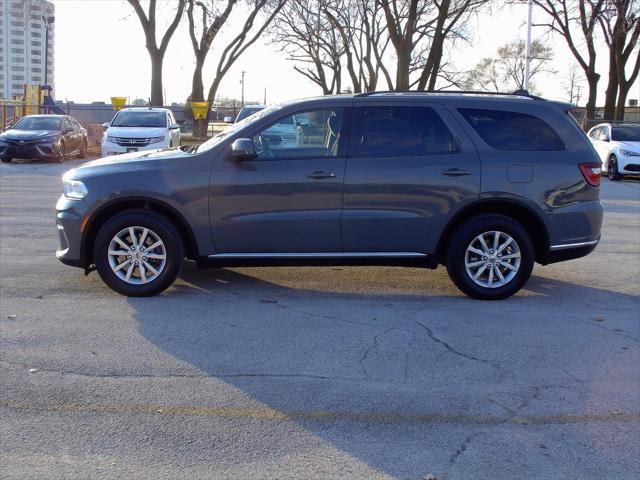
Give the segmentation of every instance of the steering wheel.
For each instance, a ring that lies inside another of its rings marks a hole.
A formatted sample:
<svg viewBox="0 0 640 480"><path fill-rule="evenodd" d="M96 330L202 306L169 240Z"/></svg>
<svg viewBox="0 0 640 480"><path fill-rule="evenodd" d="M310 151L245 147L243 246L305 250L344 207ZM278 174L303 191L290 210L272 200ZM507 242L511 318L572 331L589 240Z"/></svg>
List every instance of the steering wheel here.
<svg viewBox="0 0 640 480"><path fill-rule="evenodd" d="M268 143L262 134L258 134L255 138L256 147L257 153L259 156L261 155L266 158L272 158L274 157L273 153L268 144Z"/></svg>

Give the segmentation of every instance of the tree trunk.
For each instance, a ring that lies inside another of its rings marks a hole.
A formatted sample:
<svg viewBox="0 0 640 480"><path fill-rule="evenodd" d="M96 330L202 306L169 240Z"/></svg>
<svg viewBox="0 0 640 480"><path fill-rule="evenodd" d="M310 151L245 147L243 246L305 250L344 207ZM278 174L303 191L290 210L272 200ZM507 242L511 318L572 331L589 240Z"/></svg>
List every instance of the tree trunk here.
<svg viewBox="0 0 640 480"><path fill-rule="evenodd" d="M616 63L616 56L614 48L612 46L610 50L608 83L605 95L604 116L604 121L610 121L614 119L616 107L616 98L618 91L618 79Z"/></svg>
<svg viewBox="0 0 640 480"><path fill-rule="evenodd" d="M202 72L205 56L198 55L196 58L196 64L192 80L192 85L191 102L200 102L205 101L204 94L204 87L203 83ZM194 120L194 133L197 138L205 138L207 133L208 125L208 118L209 114L207 114L207 118Z"/></svg>
<svg viewBox="0 0 640 480"><path fill-rule="evenodd" d="M597 92L597 86L600 76L598 73L593 72L586 75L589 89L588 100L586 106L586 113L583 127L589 126L588 122L595 119L595 115Z"/></svg>
<svg viewBox="0 0 640 480"><path fill-rule="evenodd" d="M403 52L397 52L397 63L396 80L395 91L404 91L409 90L410 84L409 78L409 74L410 54Z"/></svg>
<svg viewBox="0 0 640 480"><path fill-rule="evenodd" d="M151 106L163 106L162 78L163 54L157 51L155 52L150 52L151 64L152 64L151 87Z"/></svg>
<svg viewBox="0 0 640 480"><path fill-rule="evenodd" d="M625 107L626 101L628 94L628 88L626 85L620 84L619 87L617 103L615 109L615 121L620 122L624 121Z"/></svg>

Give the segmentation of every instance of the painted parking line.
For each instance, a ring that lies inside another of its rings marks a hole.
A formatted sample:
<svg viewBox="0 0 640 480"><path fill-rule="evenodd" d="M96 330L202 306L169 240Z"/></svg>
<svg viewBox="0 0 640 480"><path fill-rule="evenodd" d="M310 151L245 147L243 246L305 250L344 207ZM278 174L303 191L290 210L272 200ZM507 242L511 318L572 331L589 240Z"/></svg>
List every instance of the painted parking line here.
<svg viewBox="0 0 640 480"><path fill-rule="evenodd" d="M506 423L524 425L573 424L607 422L640 422L640 412L622 412L614 411L606 413L579 414L531 415L512 415L508 416L488 415L468 415L425 413L334 411L284 411L266 408L246 408L191 406L171 406L136 404L76 404L72 403L42 404L26 402L0 401L0 407L13 409L78 413L122 413L168 415L178 415L227 418L236 418L258 420L306 420L323 422L334 421L392 423L421 423L477 425L496 425Z"/></svg>

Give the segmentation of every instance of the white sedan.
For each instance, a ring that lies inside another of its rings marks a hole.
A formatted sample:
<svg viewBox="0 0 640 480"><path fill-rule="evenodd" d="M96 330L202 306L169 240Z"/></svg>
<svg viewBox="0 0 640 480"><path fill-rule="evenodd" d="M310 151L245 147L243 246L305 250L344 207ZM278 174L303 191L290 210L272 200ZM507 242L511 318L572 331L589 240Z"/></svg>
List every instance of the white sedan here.
<svg viewBox="0 0 640 480"><path fill-rule="evenodd" d="M640 125L636 124L626 124L602 123L590 129L588 133L589 138L601 159L602 163L602 171L607 173L608 177L612 180L619 180L625 175L631 174L640 175Z"/></svg>

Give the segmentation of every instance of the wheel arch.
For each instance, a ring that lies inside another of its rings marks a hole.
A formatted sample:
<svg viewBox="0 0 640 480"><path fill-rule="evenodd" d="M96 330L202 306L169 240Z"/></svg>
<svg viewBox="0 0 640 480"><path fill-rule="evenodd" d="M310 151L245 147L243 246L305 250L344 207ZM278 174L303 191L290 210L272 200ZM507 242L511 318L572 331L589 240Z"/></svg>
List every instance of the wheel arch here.
<svg viewBox="0 0 640 480"><path fill-rule="evenodd" d="M437 248L437 257L440 264L444 261L449 240L457 228L468 219L481 214L497 214L506 216L520 223L529 234L534 245L535 261L546 265L550 242L548 230L541 216L528 205L513 199L485 199L472 203L456 213L448 223L439 240Z"/></svg>
<svg viewBox="0 0 640 480"><path fill-rule="evenodd" d="M176 226L184 246L187 259L198 259L198 248L194 233L186 219L172 206L158 199L145 197L129 197L120 199L115 199L103 205L90 216L86 223L83 234L81 246L81 257L87 269L93 262L93 244L99 230L106 221L116 215L132 209L140 209L152 211L165 217Z"/></svg>

